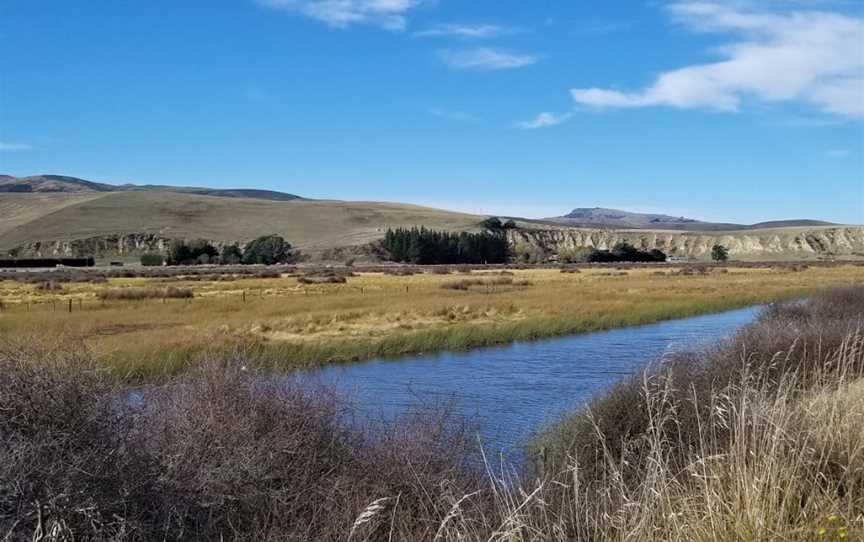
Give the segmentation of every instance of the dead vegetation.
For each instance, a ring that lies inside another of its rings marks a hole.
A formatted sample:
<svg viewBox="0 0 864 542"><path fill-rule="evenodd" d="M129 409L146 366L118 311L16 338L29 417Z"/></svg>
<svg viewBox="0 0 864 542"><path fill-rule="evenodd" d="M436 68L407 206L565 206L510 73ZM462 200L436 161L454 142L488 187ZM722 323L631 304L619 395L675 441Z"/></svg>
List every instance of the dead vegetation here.
<svg viewBox="0 0 864 542"><path fill-rule="evenodd" d="M412 415L387 425L352 424L345 406L333 392L253 370L246 351L207 357L192 370L159 387L131 388L120 385L80 343L43 344L29 336L0 342L0 527L7 540L311 540L556 541L829 540L856 540L864 534L864 379L864 287L830 290L808 301L775 304L758 322L719 344L650 366L542 433L532 444L532 462L510 473L488 469L473 439L470 425L455 422L444 410Z"/></svg>

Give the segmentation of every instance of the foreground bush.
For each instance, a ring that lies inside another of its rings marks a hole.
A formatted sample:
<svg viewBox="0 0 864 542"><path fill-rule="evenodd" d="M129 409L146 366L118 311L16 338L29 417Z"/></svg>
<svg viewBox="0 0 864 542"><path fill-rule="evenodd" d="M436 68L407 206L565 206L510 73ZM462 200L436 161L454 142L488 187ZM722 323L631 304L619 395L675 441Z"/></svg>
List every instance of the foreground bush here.
<svg viewBox="0 0 864 542"><path fill-rule="evenodd" d="M359 539L383 539L393 528L409 539L430 539L454 502L480 483L480 473L467 463L469 435L443 417L407 419L398 426L365 433L344 424L341 404L327 392L306 389L288 381L264 378L243 368L244 357L205 361L201 367L165 386L143 391L124 389L113 383L88 354L77 348L34 349L23 341L0 348L0 529L8 540L156 540L343 540L352 529Z"/></svg>
<svg viewBox="0 0 864 542"><path fill-rule="evenodd" d="M409 417L393 425L364 427L349 423L351 414L332 393L253 371L243 352L206 360L189 373L159 388L131 389L118 385L80 345L38 345L28 338L0 343L0 530L8 540L551 540L560 541L857 540L864 536L864 337L860 333L864 311L864 287L829 291L806 302L775 305L756 323L715 347L667 359L598 396L588 408L570 415L535 439L531 463L520 473L485 468L469 431L443 414Z"/></svg>

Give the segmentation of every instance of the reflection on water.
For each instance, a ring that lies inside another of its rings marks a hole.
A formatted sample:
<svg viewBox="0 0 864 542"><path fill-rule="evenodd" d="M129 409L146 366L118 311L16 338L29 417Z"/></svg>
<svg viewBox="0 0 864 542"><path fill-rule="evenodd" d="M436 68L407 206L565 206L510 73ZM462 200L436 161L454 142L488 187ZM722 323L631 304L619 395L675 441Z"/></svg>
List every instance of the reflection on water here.
<svg viewBox="0 0 864 542"><path fill-rule="evenodd" d="M512 459L518 459L520 447L539 427L587 401L592 395L651 360L656 359L671 351L692 348L727 335L739 327L754 320L761 307L744 309L647 325L472 351L330 366L308 372L303 376L324 384L333 384L351 398L361 416L392 418L414 407L454 402L459 415L470 417L478 421L486 452L501 453Z"/></svg>

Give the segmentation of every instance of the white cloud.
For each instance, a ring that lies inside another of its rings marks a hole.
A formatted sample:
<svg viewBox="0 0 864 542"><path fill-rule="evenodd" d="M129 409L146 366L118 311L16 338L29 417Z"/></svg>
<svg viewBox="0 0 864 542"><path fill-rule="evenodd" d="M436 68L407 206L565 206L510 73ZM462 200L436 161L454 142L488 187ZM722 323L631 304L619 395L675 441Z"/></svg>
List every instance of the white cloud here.
<svg viewBox="0 0 864 542"><path fill-rule="evenodd" d="M300 13L306 16L320 21L334 28L346 28L355 24L370 24L394 31L404 30L407 26L407 13L426 0L257 0L258 4L275 9Z"/></svg>
<svg viewBox="0 0 864 542"><path fill-rule="evenodd" d="M33 148L31 145L25 144L5 142L0 141L0 152L8 152L21 151L32 150Z"/></svg>
<svg viewBox="0 0 864 542"><path fill-rule="evenodd" d="M464 50L443 50L438 53L440 59L449 66L456 69L477 70L495 70L519 68L535 64L539 61L539 57L529 54L517 53L486 47L481 47Z"/></svg>
<svg viewBox="0 0 864 542"><path fill-rule="evenodd" d="M448 24L440 24L414 34L419 37L454 37L470 39L488 39L518 33L518 29L493 25Z"/></svg>
<svg viewBox="0 0 864 542"><path fill-rule="evenodd" d="M429 114L435 117L454 121L475 123L480 120L474 115L470 113L439 108L429 108Z"/></svg>
<svg viewBox="0 0 864 542"><path fill-rule="evenodd" d="M629 92L598 88L580 88L571 90L572 99L579 105L601 108L662 106L711 109L721 111L737 111L744 99L751 97L767 102L803 102L825 113L851 118L864 118L864 55L861 51L864 40L864 20L843 14L817 11L776 13L752 11L712 2L677 2L667 8L676 21L695 31L735 35L734 39L713 51L722 57L716 62L687 66L660 74L654 83L641 91Z"/></svg>
<svg viewBox="0 0 864 542"><path fill-rule="evenodd" d="M836 158L841 158L849 156L852 152L848 149L831 149L827 151L828 156Z"/></svg>
<svg viewBox="0 0 864 542"><path fill-rule="evenodd" d="M531 130L559 125L566 122L571 118L572 114L568 113L557 115L553 113L543 112L538 115L534 120L519 122L515 125L519 128Z"/></svg>

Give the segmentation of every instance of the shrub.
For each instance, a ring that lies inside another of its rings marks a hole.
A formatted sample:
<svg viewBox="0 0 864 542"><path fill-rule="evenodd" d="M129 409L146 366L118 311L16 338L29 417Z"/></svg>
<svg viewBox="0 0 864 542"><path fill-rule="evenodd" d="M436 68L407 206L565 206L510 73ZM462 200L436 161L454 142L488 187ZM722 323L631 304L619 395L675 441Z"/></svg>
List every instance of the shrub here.
<svg viewBox="0 0 864 542"><path fill-rule="evenodd" d="M124 288L101 290L97 294L100 299L105 300L132 300L155 299L165 299L169 298L180 299L186 299L193 298L194 294L191 289L170 287L165 289L147 288Z"/></svg>
<svg viewBox="0 0 864 542"><path fill-rule="evenodd" d="M41 282L37 284L36 289L39 291L44 291L48 292L55 291L62 291L64 286L52 280Z"/></svg>
<svg viewBox="0 0 864 542"><path fill-rule="evenodd" d="M163 266L165 262L165 258L160 254L151 253L147 253L142 255L140 261L142 266L149 267L154 267Z"/></svg>
<svg viewBox="0 0 864 542"><path fill-rule="evenodd" d="M383 425L366 435L344 424L345 406L330 392L240 369L251 362L244 354L200 360L199 368L161 387L135 391L117 387L80 344L62 351L3 345L0 357L0 519L4 536L10 540L388 540L429 540L460 497L474 491L482 477L479 455L468 452L473 434L445 412L405 418L396 426ZM466 501L465 510L477 509Z"/></svg>
<svg viewBox="0 0 864 542"><path fill-rule="evenodd" d="M459 290L466 291L475 286L519 286L523 287L533 285L528 280L515 281L511 276L497 276L489 279L479 278L469 278L445 282L440 285L441 289Z"/></svg>

